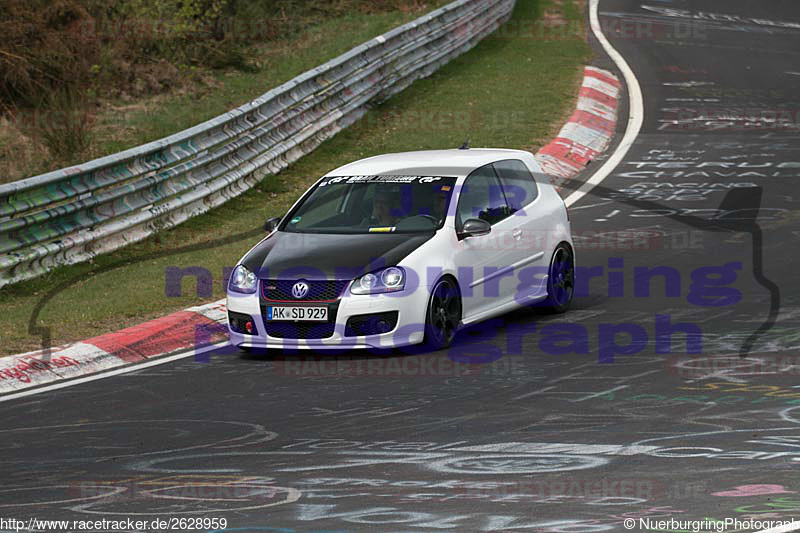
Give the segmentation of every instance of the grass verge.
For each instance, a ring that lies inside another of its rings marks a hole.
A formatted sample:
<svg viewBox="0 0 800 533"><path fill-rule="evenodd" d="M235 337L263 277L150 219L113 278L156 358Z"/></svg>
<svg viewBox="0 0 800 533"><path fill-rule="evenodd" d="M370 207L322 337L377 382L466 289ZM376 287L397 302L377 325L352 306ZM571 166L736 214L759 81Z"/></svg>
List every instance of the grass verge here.
<svg viewBox="0 0 800 533"><path fill-rule="evenodd" d="M266 217L282 214L315 179L333 168L359 158L387 152L457 147L468 137L472 145L534 150L553 136L574 105L582 66L590 58L590 50L580 34L538 31L538 22L544 18L582 25L582 9L576 0L518 0L514 15L504 28L434 74L369 112L366 117L278 175L266 177L255 189L204 215L120 251L96 258L94 262L64 267L34 280L0 290L0 355L39 348L40 338L28 335L28 322L38 302L54 287L66 283L70 285L44 304L36 324L50 326L53 345L79 340L112 331L191 306L224 297L223 268L232 266L259 238L253 237L187 253L169 253L183 246L209 242L258 228ZM166 297L165 274L167 267L187 268L193 265L208 269L214 277L213 294L198 298L194 277L184 277L181 297ZM99 274L99 269L114 267Z"/></svg>

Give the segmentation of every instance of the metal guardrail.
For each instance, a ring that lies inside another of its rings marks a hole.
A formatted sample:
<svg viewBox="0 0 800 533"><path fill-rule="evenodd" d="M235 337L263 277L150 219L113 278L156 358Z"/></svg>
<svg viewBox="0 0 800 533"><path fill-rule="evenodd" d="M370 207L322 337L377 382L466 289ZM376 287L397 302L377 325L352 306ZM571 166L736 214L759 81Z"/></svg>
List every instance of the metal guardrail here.
<svg viewBox="0 0 800 533"><path fill-rule="evenodd" d="M229 112L171 136L88 162L0 186L0 287L40 275L58 266L76 263L119 248L205 212L253 187L266 175L281 170L363 116L369 109L476 45L510 16L515 0L458 0L360 45Z"/></svg>

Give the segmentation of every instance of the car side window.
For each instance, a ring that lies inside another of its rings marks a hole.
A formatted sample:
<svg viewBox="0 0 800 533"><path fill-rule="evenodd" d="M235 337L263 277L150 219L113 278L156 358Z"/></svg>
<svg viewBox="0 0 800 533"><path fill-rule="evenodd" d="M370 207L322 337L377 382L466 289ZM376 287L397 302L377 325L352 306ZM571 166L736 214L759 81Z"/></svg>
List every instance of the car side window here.
<svg viewBox="0 0 800 533"><path fill-rule="evenodd" d="M493 224L511 215L508 207L498 178L493 167L489 164L475 170L466 178L460 194L457 210L457 222L459 227L469 218L478 218Z"/></svg>
<svg viewBox="0 0 800 533"><path fill-rule="evenodd" d="M525 206L535 200L538 195L538 189L534 177L523 162L519 160L510 159L508 160L498 161L493 164L501 183L507 203L512 213L517 212Z"/></svg>

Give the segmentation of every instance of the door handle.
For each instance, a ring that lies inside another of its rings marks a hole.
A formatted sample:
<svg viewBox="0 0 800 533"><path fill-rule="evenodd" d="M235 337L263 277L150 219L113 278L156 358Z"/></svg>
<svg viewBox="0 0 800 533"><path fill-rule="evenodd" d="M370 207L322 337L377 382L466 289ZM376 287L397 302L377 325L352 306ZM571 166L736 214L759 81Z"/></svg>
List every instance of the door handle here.
<svg viewBox="0 0 800 533"><path fill-rule="evenodd" d="M517 240L521 238L522 234L522 230L518 228L512 231L512 237Z"/></svg>

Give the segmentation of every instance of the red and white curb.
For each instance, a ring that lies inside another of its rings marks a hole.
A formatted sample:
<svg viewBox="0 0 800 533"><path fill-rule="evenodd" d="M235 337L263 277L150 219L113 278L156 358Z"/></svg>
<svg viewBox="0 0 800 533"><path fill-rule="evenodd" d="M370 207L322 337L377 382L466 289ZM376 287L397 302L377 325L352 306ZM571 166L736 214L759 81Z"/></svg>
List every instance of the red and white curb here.
<svg viewBox="0 0 800 533"><path fill-rule="evenodd" d="M0 358L0 394L16 391L57 381L86 375L133 363L138 363L170 353L195 347L197 331L211 331L219 329L219 324L225 324L227 318L224 299L208 304L194 307L115 332L50 349L49 357L41 350Z"/></svg>
<svg viewBox="0 0 800 533"><path fill-rule="evenodd" d="M209 304L193 307L119 331L51 349L49 357L41 350L0 358L0 394L15 392L25 389L108 370L127 365L146 362L171 353L195 348L197 332L205 328L209 331L217 330L227 322L225 299ZM587 66L576 109L568 123L564 125L558 136L535 155L543 171L559 179L568 179L575 175L596 156L607 148L615 132L620 81L611 72Z"/></svg>
<svg viewBox="0 0 800 533"><path fill-rule="evenodd" d="M622 83L611 72L594 67L585 67L584 77L575 111L567 123L563 126L555 139L545 146L535 155L535 159L546 174L554 177L556 181L573 177L598 155L607 149L614 135L617 119L617 112Z"/></svg>

